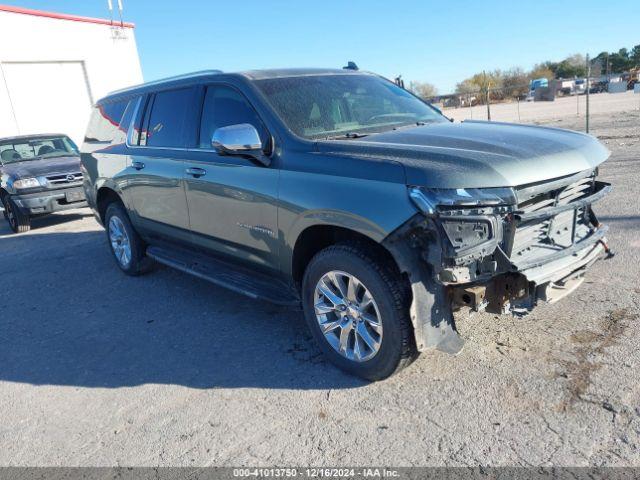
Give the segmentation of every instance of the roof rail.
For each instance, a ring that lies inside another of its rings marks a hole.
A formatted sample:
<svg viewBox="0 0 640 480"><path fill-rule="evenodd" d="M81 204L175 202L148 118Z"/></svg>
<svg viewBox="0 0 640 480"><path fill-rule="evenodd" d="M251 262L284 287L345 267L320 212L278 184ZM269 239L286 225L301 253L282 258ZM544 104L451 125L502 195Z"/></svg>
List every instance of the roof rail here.
<svg viewBox="0 0 640 480"><path fill-rule="evenodd" d="M135 90L139 88L157 85L160 85L167 82L187 79L219 74L223 74L223 70L210 69L212 70L205 70L184 74L173 76L151 81L136 85L112 91L107 96L111 96L116 94L120 94Z"/></svg>

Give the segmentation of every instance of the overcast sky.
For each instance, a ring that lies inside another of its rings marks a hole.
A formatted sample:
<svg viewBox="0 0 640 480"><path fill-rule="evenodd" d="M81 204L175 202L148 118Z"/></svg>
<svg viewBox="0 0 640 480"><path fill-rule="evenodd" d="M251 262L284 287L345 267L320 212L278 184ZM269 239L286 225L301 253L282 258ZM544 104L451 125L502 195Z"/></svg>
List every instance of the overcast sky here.
<svg viewBox="0 0 640 480"><path fill-rule="evenodd" d="M314 1L226 0L124 0L124 20L136 23L136 35L145 81L186 72L212 68L228 71L275 67L340 67L352 59L362 68L393 78L401 73L406 80L426 81L435 84L440 93L452 92L457 82L479 71L518 66L529 68L535 63L546 60L558 61L572 53L592 54L640 44L640 2L633 0L526 1L423 1L329 0ZM109 18L107 0L0 0L5 4L65 13Z"/></svg>

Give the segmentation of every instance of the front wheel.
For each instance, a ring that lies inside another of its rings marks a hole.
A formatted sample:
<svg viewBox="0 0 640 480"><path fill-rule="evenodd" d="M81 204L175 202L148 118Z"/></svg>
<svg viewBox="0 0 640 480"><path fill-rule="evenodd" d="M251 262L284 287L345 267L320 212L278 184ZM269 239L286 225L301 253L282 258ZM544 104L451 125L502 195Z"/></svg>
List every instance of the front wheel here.
<svg viewBox="0 0 640 480"><path fill-rule="evenodd" d="M17 206L7 194L3 199L4 215L11 229L15 233L23 233L29 231L31 227L31 220L28 214L23 214Z"/></svg>
<svg viewBox="0 0 640 480"><path fill-rule="evenodd" d="M410 364L417 356L413 331L409 316L405 290L399 272L388 262L379 260L380 256L365 246L347 245L337 245L326 248L313 257L305 272L302 289L305 318L310 329L320 348L330 361L340 368L354 375L373 381L384 379Z"/></svg>

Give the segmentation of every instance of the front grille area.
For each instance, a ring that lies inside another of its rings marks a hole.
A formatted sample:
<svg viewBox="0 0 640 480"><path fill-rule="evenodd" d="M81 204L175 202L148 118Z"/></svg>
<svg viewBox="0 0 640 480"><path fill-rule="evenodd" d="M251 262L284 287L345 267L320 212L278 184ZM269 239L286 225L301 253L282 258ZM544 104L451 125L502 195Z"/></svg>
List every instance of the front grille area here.
<svg viewBox="0 0 640 480"><path fill-rule="evenodd" d="M47 183L51 186L63 186L66 184L74 184L83 181L83 176L81 172L74 172L76 173L60 174L52 175L46 177Z"/></svg>
<svg viewBox="0 0 640 480"><path fill-rule="evenodd" d="M511 262L520 269L536 266L546 259L555 258L567 249L579 246L581 242L591 238L598 228L594 223L595 219L591 211L590 204L605 195L611 187L595 180L595 171L587 171L567 178L553 181L543 184L525 186L517 189L518 204L507 240L507 252Z"/></svg>

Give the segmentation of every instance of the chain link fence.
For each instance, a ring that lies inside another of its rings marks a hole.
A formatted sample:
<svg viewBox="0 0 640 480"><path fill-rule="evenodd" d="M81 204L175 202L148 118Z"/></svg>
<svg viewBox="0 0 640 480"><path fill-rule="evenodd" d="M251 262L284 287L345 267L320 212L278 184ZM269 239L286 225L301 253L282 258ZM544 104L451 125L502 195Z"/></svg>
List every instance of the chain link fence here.
<svg viewBox="0 0 640 480"><path fill-rule="evenodd" d="M599 77L591 77L588 83L558 80L549 82L549 87L539 88L534 92L530 92L529 84L522 84L435 96L425 99L430 103L441 110L445 115L457 121L468 120L482 120L523 123L550 123L579 118L583 121L583 131L589 132L589 123L592 116L640 110L640 91L627 88L623 80L609 79L605 82Z"/></svg>

